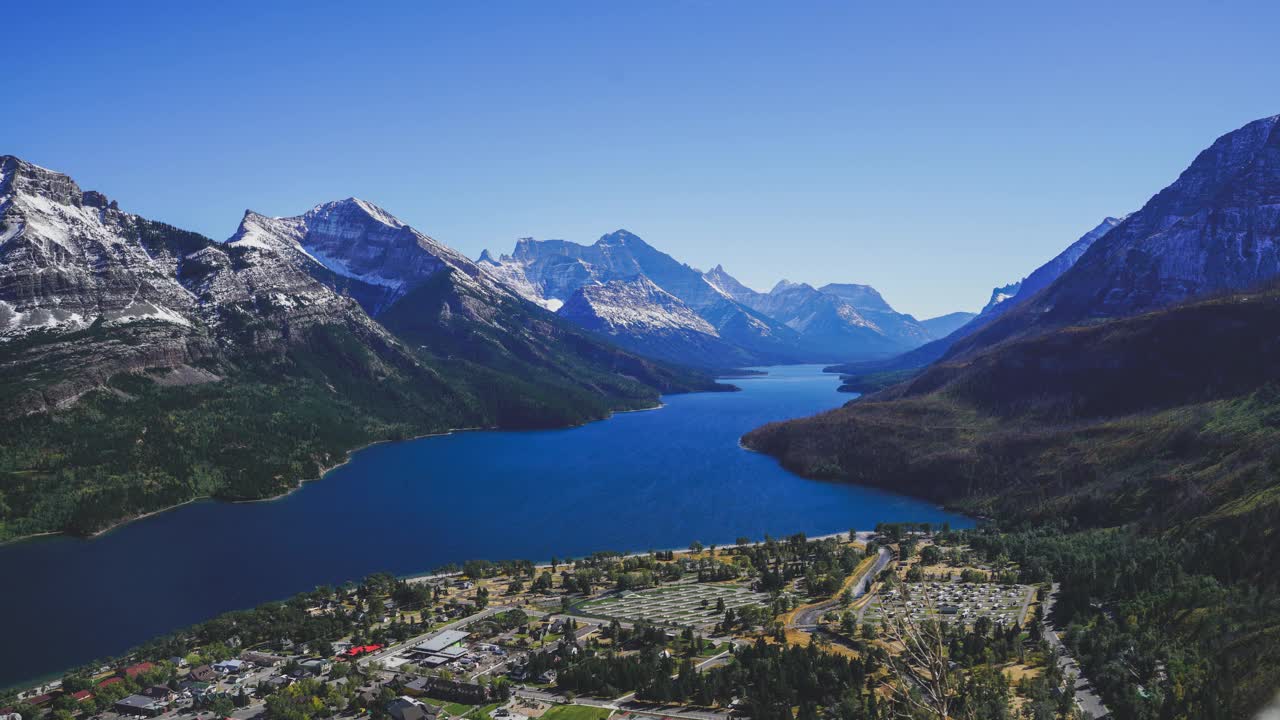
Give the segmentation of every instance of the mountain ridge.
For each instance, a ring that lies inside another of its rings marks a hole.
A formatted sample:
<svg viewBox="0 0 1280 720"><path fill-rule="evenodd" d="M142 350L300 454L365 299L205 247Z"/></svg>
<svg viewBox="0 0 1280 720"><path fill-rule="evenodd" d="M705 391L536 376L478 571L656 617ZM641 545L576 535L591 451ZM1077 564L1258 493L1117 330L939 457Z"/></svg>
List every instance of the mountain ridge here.
<svg viewBox="0 0 1280 720"><path fill-rule="evenodd" d="M0 162L0 403L18 432L0 440L0 539L57 530L88 534L126 518L202 496L236 499L267 497L286 491L355 448L378 440L417 436L460 427L555 427L601 419L615 411L656 406L660 393L730 389L697 372L653 362L596 339L488 278L471 260L410 227L377 206L355 198L320 204L300 216L273 218L248 210L234 235L223 243L122 211L101 193L81 190L70 177L5 155Z"/></svg>

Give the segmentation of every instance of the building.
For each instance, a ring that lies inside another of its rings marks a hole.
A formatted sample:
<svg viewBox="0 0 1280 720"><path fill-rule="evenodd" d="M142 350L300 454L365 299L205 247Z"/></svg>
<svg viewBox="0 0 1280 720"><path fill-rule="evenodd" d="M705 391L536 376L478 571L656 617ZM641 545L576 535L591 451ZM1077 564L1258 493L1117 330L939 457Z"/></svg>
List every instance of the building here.
<svg viewBox="0 0 1280 720"><path fill-rule="evenodd" d="M142 690L139 694L144 695L152 699L169 701L173 699L174 693L168 687L160 685L155 685Z"/></svg>
<svg viewBox="0 0 1280 720"><path fill-rule="evenodd" d="M428 666L433 667L456 660L466 655L467 649L460 643L468 637L470 633L454 630L447 630L439 633L413 648L411 652L415 657L416 661Z"/></svg>
<svg viewBox="0 0 1280 720"><path fill-rule="evenodd" d="M324 658L309 658L302 660L299 664L300 668L315 676L319 676L329 673L333 667L333 663Z"/></svg>
<svg viewBox="0 0 1280 720"><path fill-rule="evenodd" d="M388 713L393 720L435 720L439 714L440 708L407 696L401 696L391 701L386 708Z"/></svg>
<svg viewBox="0 0 1280 720"><path fill-rule="evenodd" d="M263 652L251 651L241 652L240 659L254 664L260 667L273 667L278 666L286 662L287 658L281 656Z"/></svg>
<svg viewBox="0 0 1280 720"><path fill-rule="evenodd" d="M187 677L191 680L201 682L211 682L217 679L217 673L208 665L200 665L191 669Z"/></svg>
<svg viewBox="0 0 1280 720"><path fill-rule="evenodd" d="M114 704L115 711L123 715L140 715L150 717L154 717L166 711L168 707L168 702L149 697L145 695L136 694L125 697Z"/></svg>
<svg viewBox="0 0 1280 720"><path fill-rule="evenodd" d="M491 698L490 688L476 683L445 679L435 676L422 676L414 679L404 685L405 693L412 696L429 696L434 699L455 702L462 704L481 705L488 703Z"/></svg>
<svg viewBox="0 0 1280 720"><path fill-rule="evenodd" d="M229 659L214 663L211 668L216 672L224 674L237 674L245 669L245 661L238 659Z"/></svg>

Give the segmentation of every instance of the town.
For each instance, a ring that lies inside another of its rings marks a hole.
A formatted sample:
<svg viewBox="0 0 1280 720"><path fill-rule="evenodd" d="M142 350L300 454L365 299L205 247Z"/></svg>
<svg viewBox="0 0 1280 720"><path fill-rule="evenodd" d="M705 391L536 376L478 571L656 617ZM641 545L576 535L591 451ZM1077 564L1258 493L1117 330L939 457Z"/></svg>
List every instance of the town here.
<svg viewBox="0 0 1280 720"><path fill-rule="evenodd" d="M1008 712L1035 718L1036 707L1070 708L1074 718L1106 714L1043 623L1050 584L1023 577L1018 568L998 558L986 558L947 529L886 524L873 532L766 540L632 555L603 552L575 560L478 562L414 579L377 575L340 587L322 587L284 602L227 615L146 644L118 663L72 670L59 680L7 694L0 718L67 720L187 719L286 720L369 717L396 720L593 720L791 718L793 709L847 701L851 719L884 717L912 690L913 662L903 651L902 633L925 628L950 644L949 663L995 668L990 688ZM784 662L802 664L833 678L824 688L763 687L750 681L751 674Z"/></svg>

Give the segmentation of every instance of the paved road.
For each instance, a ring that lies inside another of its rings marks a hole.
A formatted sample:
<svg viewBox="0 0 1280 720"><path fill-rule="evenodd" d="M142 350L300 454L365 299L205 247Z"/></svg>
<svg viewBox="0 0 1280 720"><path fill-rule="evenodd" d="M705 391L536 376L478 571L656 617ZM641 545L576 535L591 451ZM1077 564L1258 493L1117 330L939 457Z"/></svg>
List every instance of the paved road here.
<svg viewBox="0 0 1280 720"><path fill-rule="evenodd" d="M730 717L728 711L712 711L694 710L683 706L675 705L660 706L628 700L587 697L575 697L571 702L565 697L556 693L542 690L518 688L513 691L513 696L554 703L582 705L658 717L679 718L690 720L726 720Z"/></svg>
<svg viewBox="0 0 1280 720"><path fill-rule="evenodd" d="M1109 717L1109 711L1095 692L1091 684L1083 674L1079 666L1050 624L1049 618L1060 584L1054 583L1045 604L1044 635L1051 649L1055 653L1059 665L1063 672L1074 674L1077 678L1075 688L1076 702L1080 709L1090 714L1096 720Z"/></svg>
<svg viewBox="0 0 1280 720"><path fill-rule="evenodd" d="M837 596L799 611L793 619L792 627L808 633L819 625L824 614L840 603L842 592ZM875 562L868 569L851 587L853 593L852 598L857 599L866 593L872 581L892 559L892 552L886 547L881 547Z"/></svg>

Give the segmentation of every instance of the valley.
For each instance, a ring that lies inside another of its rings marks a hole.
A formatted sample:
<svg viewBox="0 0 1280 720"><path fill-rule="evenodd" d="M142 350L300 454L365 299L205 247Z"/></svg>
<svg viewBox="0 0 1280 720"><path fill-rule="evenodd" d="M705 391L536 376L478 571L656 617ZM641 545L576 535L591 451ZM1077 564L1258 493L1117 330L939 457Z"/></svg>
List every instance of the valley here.
<svg viewBox="0 0 1280 720"><path fill-rule="evenodd" d="M376 445L352 454L351 460L289 495L268 502L195 502L124 525L94 538L50 537L0 545L0 563L9 577L27 578L24 592L0 595L0 616L30 619L8 633L31 650L0 660L0 676L6 685L121 651L143 639L232 610L381 571L407 575L470 559L583 555L599 550L637 551L685 545L691 537L724 545L743 535L836 532L851 525L869 527L886 517L967 527L971 519L891 492L800 479L768 457L741 449L739 435L774 418L800 417L841 404L848 397L835 391L839 379L815 366L766 367L767 374L734 379L741 392L664 395L662 408L628 413L570 429L470 432ZM113 588L102 597L84 594L87 587Z"/></svg>

